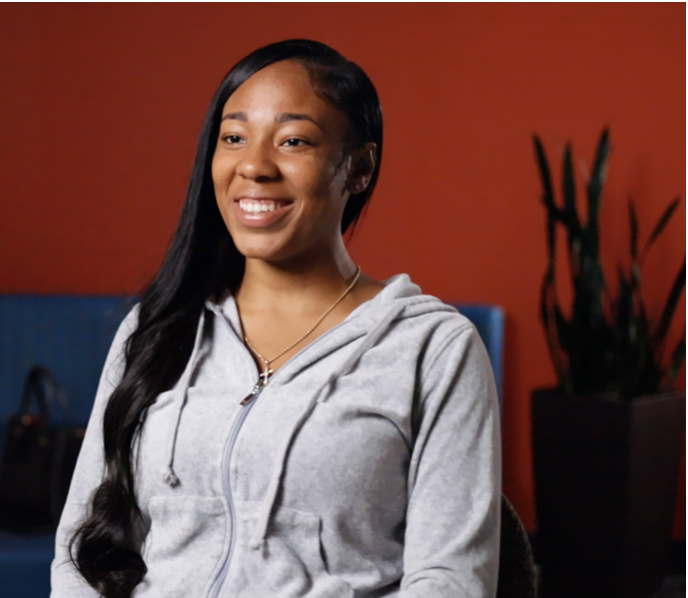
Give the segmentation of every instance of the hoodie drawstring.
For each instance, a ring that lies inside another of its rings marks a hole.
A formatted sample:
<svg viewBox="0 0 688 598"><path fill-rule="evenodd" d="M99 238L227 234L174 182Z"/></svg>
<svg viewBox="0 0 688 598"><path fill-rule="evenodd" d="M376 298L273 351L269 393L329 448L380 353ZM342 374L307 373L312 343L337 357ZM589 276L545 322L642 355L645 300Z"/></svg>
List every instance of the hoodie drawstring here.
<svg viewBox="0 0 688 598"><path fill-rule="evenodd" d="M338 378L348 373L357 363L365 352L375 345L387 330L390 325L399 315L405 306L401 303L392 308L365 337L358 349L345 361L343 365L330 375L325 383L309 402L284 442L277 456L277 464L273 470L265 496L259 510L254 537L249 544L250 548L256 550L263 547L266 539L270 516L279 490L289 450L294 437L310 416L318 403L324 403L329 396L329 391L335 383Z"/></svg>
<svg viewBox="0 0 688 598"><path fill-rule="evenodd" d="M162 479L163 483L172 487L179 485L179 479L173 469L174 455L178 431L182 414L186 401L189 384L195 368L203 335L205 316L205 311L202 311L199 321L192 352L186 367L180 379L175 388L173 402L175 412L170 422L170 426L168 440L165 462L162 471Z"/></svg>

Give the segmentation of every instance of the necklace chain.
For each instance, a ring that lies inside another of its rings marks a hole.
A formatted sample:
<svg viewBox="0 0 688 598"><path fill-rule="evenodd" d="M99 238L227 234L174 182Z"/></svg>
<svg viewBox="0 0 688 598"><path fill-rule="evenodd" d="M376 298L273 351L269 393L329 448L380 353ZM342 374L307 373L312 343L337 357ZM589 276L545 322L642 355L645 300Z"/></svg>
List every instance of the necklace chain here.
<svg viewBox="0 0 688 598"><path fill-rule="evenodd" d="M269 369L269 364L273 362L296 346L308 337L339 303L347 296L357 283L361 272L360 266L358 266L352 281L343 293L339 297L318 319L302 336L271 359L267 359L262 356L249 341L248 337L244 334L244 340L247 346L264 365L264 369L260 377L263 386L267 385L269 377L274 372Z"/></svg>

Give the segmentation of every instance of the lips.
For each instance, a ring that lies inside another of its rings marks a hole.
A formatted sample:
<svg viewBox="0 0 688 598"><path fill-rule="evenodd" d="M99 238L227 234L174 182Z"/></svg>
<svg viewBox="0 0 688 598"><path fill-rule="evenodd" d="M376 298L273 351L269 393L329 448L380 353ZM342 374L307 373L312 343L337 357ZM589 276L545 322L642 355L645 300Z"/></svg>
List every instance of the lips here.
<svg viewBox="0 0 688 598"><path fill-rule="evenodd" d="M234 200L234 209L238 220L247 226L254 227L265 227L273 224L282 218L285 214L289 212L293 204L291 200L279 198L245 198Z"/></svg>
<svg viewBox="0 0 688 598"><path fill-rule="evenodd" d="M285 200L277 199L276 200L270 199L238 199L239 208L244 212L248 214L257 214L267 212L272 212L283 207L291 203Z"/></svg>

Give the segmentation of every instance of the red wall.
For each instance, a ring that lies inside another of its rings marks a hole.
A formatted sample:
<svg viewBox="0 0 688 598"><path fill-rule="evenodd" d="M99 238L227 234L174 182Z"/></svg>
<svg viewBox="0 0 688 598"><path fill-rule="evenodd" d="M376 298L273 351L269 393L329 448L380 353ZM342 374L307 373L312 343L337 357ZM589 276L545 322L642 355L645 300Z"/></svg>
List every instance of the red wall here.
<svg viewBox="0 0 688 598"><path fill-rule="evenodd" d="M2 132L0 136L0 292L122 293L136 291L157 269L178 217L201 120L215 87L234 62L257 47L283 38L306 37L326 42L363 67L375 82L383 102L386 131L384 160L379 187L365 221L351 245L353 255L368 273L381 279L405 271L428 292L450 301L499 303L507 312L504 423L504 488L530 530L535 528L529 428L529 390L555 381L537 315L538 288L545 266L544 213L529 135L539 133L556 162L565 141L572 140L577 157L590 162L601 127L610 125L614 150L602 214L603 251L610 266L627 254L626 198L635 197L645 237L669 200L680 194L682 207L646 263L646 297L656 315L685 252L685 4L218 4L50 5L0 4L0 59ZM674 535L685 537L685 478L680 491ZM673 337L679 338L685 323L683 302Z"/></svg>

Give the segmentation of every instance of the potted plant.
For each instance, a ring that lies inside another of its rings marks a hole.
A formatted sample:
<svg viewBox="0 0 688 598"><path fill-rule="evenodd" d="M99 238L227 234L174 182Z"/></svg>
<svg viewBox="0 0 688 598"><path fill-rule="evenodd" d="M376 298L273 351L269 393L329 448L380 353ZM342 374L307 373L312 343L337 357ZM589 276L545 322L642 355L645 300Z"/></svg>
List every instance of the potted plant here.
<svg viewBox="0 0 688 598"><path fill-rule="evenodd" d="M548 262L541 289L540 315L558 382L557 388L537 389L532 394L533 447L538 531L545 594L611 598L649 595L662 580L674 515L685 426L685 392L673 392L674 383L685 358L685 336L666 354L667 333L685 286L685 258L658 319L651 318L643 300L641 270L645 256L674 214L680 199L672 201L639 251L639 227L634 204L629 200L630 239L629 264L617 266L615 293L607 285L600 258L599 211L610 151L609 131L602 131L590 176L586 184L587 216L584 220L578 209L571 145L566 146L563 158L563 202L557 205L547 156L539 137L533 137L546 211ZM557 231L564 231L573 300L567 315L558 300L556 280Z"/></svg>

